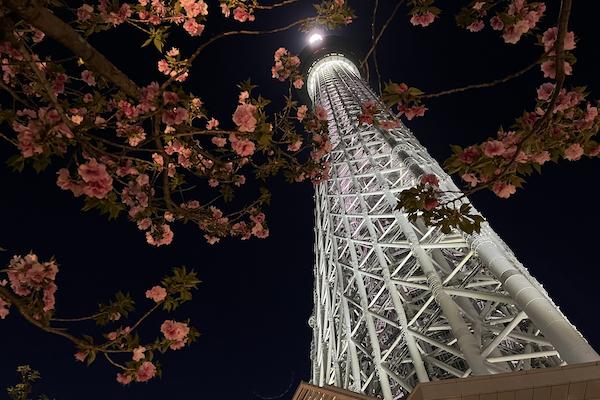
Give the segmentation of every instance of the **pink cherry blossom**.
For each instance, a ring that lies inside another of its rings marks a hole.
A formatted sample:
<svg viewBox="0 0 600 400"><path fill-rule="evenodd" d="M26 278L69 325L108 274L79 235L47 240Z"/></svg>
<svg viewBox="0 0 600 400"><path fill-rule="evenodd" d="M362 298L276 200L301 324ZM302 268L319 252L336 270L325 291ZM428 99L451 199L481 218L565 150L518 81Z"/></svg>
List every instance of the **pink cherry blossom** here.
<svg viewBox="0 0 600 400"><path fill-rule="evenodd" d="M133 361L139 361L145 358L145 354L144 353L146 350L147 349L143 346L139 346L135 348L134 348L132 352L133 353L132 358Z"/></svg>
<svg viewBox="0 0 600 400"><path fill-rule="evenodd" d="M518 42L524 33L528 32L530 28L528 22L524 20L520 20L513 24L505 27L503 35L503 38L506 43L515 44Z"/></svg>
<svg viewBox="0 0 600 400"><path fill-rule="evenodd" d="M339 7L342 7L344 4L344 0L334 0L335 4Z"/></svg>
<svg viewBox="0 0 600 400"><path fill-rule="evenodd" d="M154 163L161 167L164 165L164 161L163 156L157 153L153 153L152 156Z"/></svg>
<svg viewBox="0 0 600 400"><path fill-rule="evenodd" d="M6 302L1 296L0 299L0 319L5 319L9 312L10 303Z"/></svg>
<svg viewBox="0 0 600 400"><path fill-rule="evenodd" d="M471 7L475 10L480 11L485 4L485 2L475 2L475 4Z"/></svg>
<svg viewBox="0 0 600 400"><path fill-rule="evenodd" d="M78 173L84 182L83 193L90 197L94 197L102 200L108 193L112 191L113 187L112 185L113 181L112 177L107 173L106 165L99 163L94 159L90 159L87 163L81 164L78 168Z"/></svg>
<svg viewBox="0 0 600 400"><path fill-rule="evenodd" d="M481 20L476 20L469 25L465 28L471 32L477 32L481 31L484 27L485 26L483 21Z"/></svg>
<svg viewBox="0 0 600 400"><path fill-rule="evenodd" d="M42 309L45 313L55 309L55 292L57 291L57 287L54 282L50 282L43 290L43 295L42 300L44 305Z"/></svg>
<svg viewBox="0 0 600 400"><path fill-rule="evenodd" d="M547 151L543 151L533 156L532 159L534 162L540 165L542 165L546 162L551 160L550 153Z"/></svg>
<svg viewBox="0 0 600 400"><path fill-rule="evenodd" d="M69 171L65 168L63 168L58 171L57 185L63 190L69 190L77 197L83 194L83 185L77 183L73 181L70 177Z"/></svg>
<svg viewBox="0 0 600 400"><path fill-rule="evenodd" d="M282 57L288 54L287 48L281 47L277 49L274 54L274 59L275 61L279 61Z"/></svg>
<svg viewBox="0 0 600 400"><path fill-rule="evenodd" d="M77 17L78 21L82 22L86 21L90 19L93 11L94 11L93 7L87 4L83 5L77 9Z"/></svg>
<svg viewBox="0 0 600 400"><path fill-rule="evenodd" d="M88 70L84 70L81 74L82 79L87 85L91 86L95 86L96 84L95 78L92 72Z"/></svg>
<svg viewBox="0 0 600 400"><path fill-rule="evenodd" d="M175 320L165 320L161 325L160 329L166 339L172 341L180 341L186 339L190 331L190 329L186 323L174 321Z"/></svg>
<svg viewBox="0 0 600 400"><path fill-rule="evenodd" d="M257 122L256 115L256 106L249 104L241 104L237 106L232 118L234 123L238 126L238 130L241 132L254 132Z"/></svg>
<svg viewBox="0 0 600 400"><path fill-rule="evenodd" d="M179 97L176 92L166 91L164 92L163 93L163 102L165 105L170 104L170 103L175 104L179 101Z"/></svg>
<svg viewBox="0 0 600 400"><path fill-rule="evenodd" d="M180 52L178 48L172 47L167 53L167 55L171 57L175 57L180 54Z"/></svg>
<svg viewBox="0 0 600 400"><path fill-rule="evenodd" d="M541 69L543 73L545 78L555 79L556 75L556 67L555 60L551 59L546 61L541 64ZM572 75L572 68L571 64L564 60L563 67L565 75Z"/></svg>
<svg viewBox="0 0 600 400"><path fill-rule="evenodd" d="M160 286L155 286L145 292L145 297L151 299L157 303L161 302L166 298L167 294L167 293L166 289Z"/></svg>
<svg viewBox="0 0 600 400"><path fill-rule="evenodd" d="M592 104L587 104L585 118L584 116L584 121L588 123L592 122L598 117L599 113L598 108L593 106L590 105Z"/></svg>
<svg viewBox="0 0 600 400"><path fill-rule="evenodd" d="M382 128L387 130L392 129L398 128L400 125L400 121L398 120L384 120L379 122L381 127Z"/></svg>
<svg viewBox="0 0 600 400"><path fill-rule="evenodd" d="M293 85L296 89L301 89L303 87L304 83L304 81L300 78L298 78L294 80Z"/></svg>
<svg viewBox="0 0 600 400"><path fill-rule="evenodd" d="M493 191L498 197L503 198L508 198L513 194L516 192L516 188L514 185L503 182L495 182L492 188Z"/></svg>
<svg viewBox="0 0 600 400"><path fill-rule="evenodd" d="M209 130L215 129L219 126L219 122L217 119L213 118L212 118L207 122L206 129Z"/></svg>
<svg viewBox="0 0 600 400"><path fill-rule="evenodd" d="M171 243L174 235L170 228L169 224L163 224L160 226L153 226L150 231L146 233L146 239L149 244L156 246L167 245Z"/></svg>
<svg viewBox="0 0 600 400"><path fill-rule="evenodd" d="M327 120L327 112L323 106L319 105L318 105L315 110L315 115L318 120L325 121Z"/></svg>
<svg viewBox="0 0 600 400"><path fill-rule="evenodd" d="M230 10L226 3L221 3L220 6L222 14L226 17L229 17L230 15Z"/></svg>
<svg viewBox="0 0 600 400"><path fill-rule="evenodd" d="M269 236L269 230L265 228L262 224L263 223L256 223L252 228L251 230L252 234L259 238L265 238Z"/></svg>
<svg viewBox="0 0 600 400"><path fill-rule="evenodd" d="M426 211L430 211L437 207L439 205L439 201L435 198L430 198L426 199L424 204L424 208Z"/></svg>
<svg viewBox="0 0 600 400"><path fill-rule="evenodd" d="M584 150L582 146L578 143L574 143L568 147L564 150L564 158L570 161L576 161L580 159L584 153Z"/></svg>
<svg viewBox="0 0 600 400"><path fill-rule="evenodd" d="M428 108L423 105L417 105L419 106L414 106L407 109L403 110L404 114L408 120L411 120L416 117L422 117L428 109Z"/></svg>
<svg viewBox="0 0 600 400"><path fill-rule="evenodd" d="M298 121L302 121L304 118L308 110L308 107L305 105L301 105L297 110L297 117Z"/></svg>
<svg viewBox="0 0 600 400"><path fill-rule="evenodd" d="M287 150L291 152L295 152L299 150L302 145L302 140L300 139L296 141L289 145L288 144Z"/></svg>
<svg viewBox="0 0 600 400"><path fill-rule="evenodd" d="M490 24L493 30L501 31L504 27L504 24L502 20L497 16L495 16L490 19Z"/></svg>
<svg viewBox="0 0 600 400"><path fill-rule="evenodd" d="M130 374L118 373L116 379L117 382L123 385L127 385L131 382L133 378L132 377Z"/></svg>
<svg viewBox="0 0 600 400"><path fill-rule="evenodd" d="M545 31L542 36L542 44L543 42L545 52L549 52L554 48L558 33L558 27L552 27ZM563 49L567 51L575 49L576 45L574 32L567 32L564 41L563 45Z"/></svg>
<svg viewBox="0 0 600 400"><path fill-rule="evenodd" d="M171 72L171 69L169 65L167 60L162 59L160 60L159 60L157 64L158 66L158 71L163 73L167 75Z"/></svg>
<svg viewBox="0 0 600 400"><path fill-rule="evenodd" d="M246 178L244 175L240 175L236 177L235 180L234 184L238 187L239 187L245 184L246 180Z"/></svg>
<svg viewBox="0 0 600 400"><path fill-rule="evenodd" d="M435 20L436 16L432 13L429 10L425 13L420 15L418 14L413 14L410 20L410 23L415 26L420 26L425 27L429 25Z"/></svg>
<svg viewBox="0 0 600 400"><path fill-rule="evenodd" d="M233 10L234 19L240 22L244 22L249 21L251 22L255 20L255 16L251 14L247 11L245 7L239 6Z"/></svg>
<svg viewBox="0 0 600 400"><path fill-rule="evenodd" d="M230 138L232 148L235 152L237 154L243 157L249 156L253 154L255 150L255 143L248 139L236 139L235 135L231 135Z"/></svg>
<svg viewBox="0 0 600 400"><path fill-rule="evenodd" d="M211 138L211 142L217 146L218 147L224 147L227 141L227 139L225 138L218 137L214 136L216 137Z"/></svg>
<svg viewBox="0 0 600 400"><path fill-rule="evenodd" d="M469 184L472 187L476 186L479 182L479 181L476 176L470 173L466 173L461 176L462 180Z"/></svg>
<svg viewBox="0 0 600 400"><path fill-rule="evenodd" d="M187 31L190 36L200 36L204 30L205 26L202 24L197 23L195 19L191 18L193 19L189 19L183 24L183 28Z"/></svg>
<svg viewBox="0 0 600 400"><path fill-rule="evenodd" d="M84 362L89 352L87 350L85 351L80 351L74 354L74 358L78 361L80 362Z"/></svg>
<svg viewBox="0 0 600 400"><path fill-rule="evenodd" d="M551 83L547 82L543 84L537 89L537 98L540 100L544 101L548 101L550 98L554 90L555 86L556 85Z"/></svg>
<svg viewBox="0 0 600 400"><path fill-rule="evenodd" d="M239 96L238 97L238 102L241 104L246 103L249 98L249 92L245 90L245 91L240 92Z"/></svg>
<svg viewBox="0 0 600 400"><path fill-rule="evenodd" d="M439 186L439 179L436 175L432 174L426 174L422 176L420 180L421 184L428 184L437 187Z"/></svg>
<svg viewBox="0 0 600 400"><path fill-rule="evenodd" d="M482 148L483 152L487 157L491 157L500 156L504 154L506 150L505 146L501 141L495 140L488 140L482 144Z"/></svg>
<svg viewBox="0 0 600 400"><path fill-rule="evenodd" d="M140 365L140 366L136 372L135 378L136 382L145 382L153 378L156 374L156 368L152 362L146 361Z"/></svg>

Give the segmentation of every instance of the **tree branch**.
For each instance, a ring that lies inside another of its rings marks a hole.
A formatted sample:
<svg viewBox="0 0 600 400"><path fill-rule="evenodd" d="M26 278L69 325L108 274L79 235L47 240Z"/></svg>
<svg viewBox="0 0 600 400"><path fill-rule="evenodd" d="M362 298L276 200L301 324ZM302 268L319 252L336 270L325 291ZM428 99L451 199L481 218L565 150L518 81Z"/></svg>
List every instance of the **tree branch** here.
<svg viewBox="0 0 600 400"><path fill-rule="evenodd" d="M270 5L258 5L253 7L254 9L267 10L268 10L284 6L295 3L296 2L300 0L286 0Z"/></svg>
<svg viewBox="0 0 600 400"><path fill-rule="evenodd" d="M499 84L505 83L511 80L521 76L533 68L538 64L539 60L537 60L524 68L516 72L499 79L489 82L469 85L462 87L450 89L430 94L425 94L418 97L421 99L427 99L440 97L446 95L458 93L474 89L478 89L492 87Z"/></svg>
<svg viewBox="0 0 600 400"><path fill-rule="evenodd" d="M56 16L48 9L40 5L33 0L2 0L3 3L28 23L39 29L70 50L84 61L89 68L109 81L113 83L131 97L138 98L140 90L139 87L114 65L102 54L92 46L70 26L61 19Z"/></svg>
<svg viewBox="0 0 600 400"><path fill-rule="evenodd" d="M400 7L406 0L398 0L398 2L390 15L382 27L380 31L375 39L372 44L371 47L361 62L361 66L366 63L368 59L371 55L375 49L384 32L387 28L397 13Z"/></svg>
<svg viewBox="0 0 600 400"><path fill-rule="evenodd" d="M276 33L285 31L294 27L315 19L316 18L312 17L296 21L283 27L271 29L272 30L258 31L244 30L223 32L216 35L209 39L197 48L188 60L186 67L189 68L193 62L205 48L216 41L225 37L237 35L259 35ZM184 69L176 75L172 76L160 86L162 91L179 76L185 72L185 69Z"/></svg>

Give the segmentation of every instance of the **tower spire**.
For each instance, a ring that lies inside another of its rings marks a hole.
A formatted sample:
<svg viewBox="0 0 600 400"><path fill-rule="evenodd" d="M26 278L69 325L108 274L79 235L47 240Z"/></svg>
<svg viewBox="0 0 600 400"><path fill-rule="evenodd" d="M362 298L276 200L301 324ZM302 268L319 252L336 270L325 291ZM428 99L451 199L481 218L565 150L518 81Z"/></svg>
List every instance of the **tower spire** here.
<svg viewBox="0 0 600 400"><path fill-rule="evenodd" d="M426 226L421 220L411 221L398 204L397 193L417 185L422 175L432 173L440 179L440 189L448 191L459 191L451 179L404 125L388 130L359 124L360 106L367 101L380 102L361 76L356 65L343 50L328 48L327 38L305 59L311 59L306 88L314 107L321 106L327 111L332 152L328 155L331 168L328 180L316 186L315 269L312 358L312 382L320 386L332 385L391 400L410 392L418 382L546 367L600 360L599 356L559 310L542 287L519 262L505 243L484 222L479 233L469 235L456 229L446 235L438 228ZM394 120L394 116L383 110L385 119Z"/></svg>

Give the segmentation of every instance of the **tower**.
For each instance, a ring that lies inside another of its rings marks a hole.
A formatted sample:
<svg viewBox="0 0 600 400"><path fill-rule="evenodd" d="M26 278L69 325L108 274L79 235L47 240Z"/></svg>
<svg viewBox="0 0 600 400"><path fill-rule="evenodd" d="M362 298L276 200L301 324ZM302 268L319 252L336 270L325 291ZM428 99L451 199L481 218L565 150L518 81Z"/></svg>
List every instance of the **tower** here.
<svg viewBox="0 0 600 400"><path fill-rule="evenodd" d="M599 356L559 310L545 291L488 225L484 223L479 233L469 235L456 230L446 234L419 221L412 223L398 206L397 193L416 185L423 174L432 173L439 177L441 190L459 191L451 179L405 126L389 130L360 125L357 118L365 100L379 101L362 77L351 55L331 40L325 40L317 47L305 51L304 62L309 64L307 88L313 106L321 105L327 112L332 150L328 157L331 167L329 179L315 188L315 257L314 312L309 322L313 329L312 358L312 384L331 385L390 400L403 397L420 382L473 375L482 375L600 360ZM390 113L382 112L384 119L395 119Z"/></svg>

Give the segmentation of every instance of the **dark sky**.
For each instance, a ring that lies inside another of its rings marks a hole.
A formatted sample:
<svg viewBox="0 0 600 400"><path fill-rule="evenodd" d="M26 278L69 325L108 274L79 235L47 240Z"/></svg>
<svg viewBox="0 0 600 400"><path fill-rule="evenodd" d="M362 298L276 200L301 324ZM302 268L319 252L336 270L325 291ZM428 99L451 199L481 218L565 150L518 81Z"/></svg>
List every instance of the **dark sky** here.
<svg viewBox="0 0 600 400"><path fill-rule="evenodd" d="M189 316L203 336L188 350L168 353L162 360L165 368L163 379L124 388L114 381L115 371L100 360L88 368L74 361L71 343L31 328L14 313L0 324L0 388L15 382L14 367L28 362L45 376L40 390L58 399L132 399L197 398L253 399L278 395L301 379L309 380L309 350L311 334L307 323L312 307L312 263L313 255L312 188L307 184L286 185L278 179L269 183L274 195L269 210L270 238L241 242L230 240L215 246L206 245L199 231L191 226L177 226L174 243L170 247L150 248L136 227L124 219L110 222L95 212L81 213L81 201L55 187L55 168L36 176L31 170L17 175L2 165L2 225L0 245L9 251L0 255L3 264L11 254L22 254L32 249L45 259L55 254L60 264L58 310L63 317L93 312L95 304L118 290L129 291L144 305L143 291L155 284L170 267L184 265L195 269L203 282L192 303L185 305L174 317L181 319ZM506 202L486 192L475 197L473 202L594 347L600 350L600 328L597 319L599 269L596 227L600 225L597 201L598 159L562 163L544 168L544 175L531 177L525 189ZM516 45L505 45L495 32L470 33L456 28L450 11L428 29L414 28L403 15L390 28L378 48L383 80L405 81L428 92L497 78L531 63L540 52L531 37ZM430 101L427 117L407 124L440 162L449 155L449 143L466 144L494 135L499 125L507 126L526 108L530 108L542 75L538 68L517 80L497 88ZM281 97L285 86L269 78L274 49L282 45L298 52L307 40L302 32L292 31L270 37L226 39L206 50L191 73L191 88L224 123L228 121L237 97L236 83L251 76L267 97ZM576 2L571 21L578 38L573 83L587 86L596 99L600 90L597 23L591 0ZM151 49L137 49L144 37L125 29L117 29L95 44L141 85L160 78L154 67L159 55ZM363 55L370 36L370 0L349 0L360 16L356 23L338 32ZM269 16L258 13L255 28L275 27L311 13L310 2L305 1ZM198 40L174 35L172 44L191 50ZM559 1L551 0L544 27L555 17ZM382 0L381 17L386 18L395 2ZM148 320L147 328L156 334L161 320ZM210 36L224 26L208 25L205 35ZM1 154L4 160L13 150L2 143ZM208 2L212 12L218 10L215 2ZM289 399L293 388L281 398Z"/></svg>

